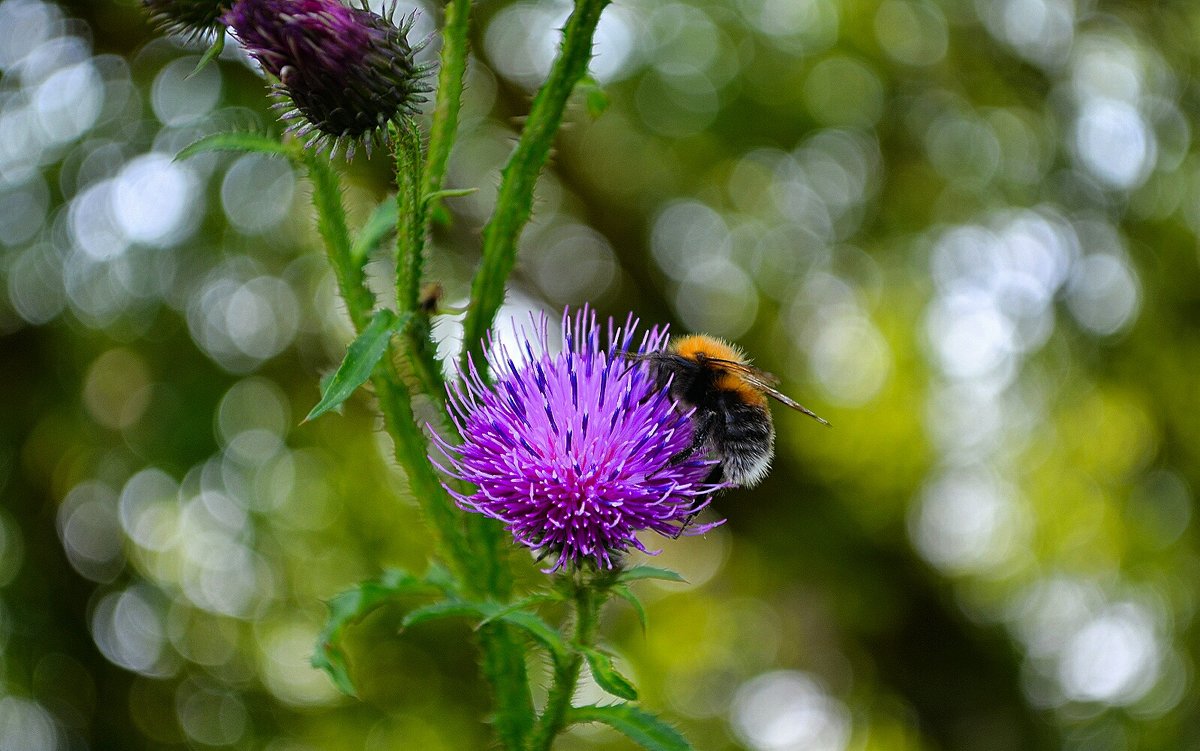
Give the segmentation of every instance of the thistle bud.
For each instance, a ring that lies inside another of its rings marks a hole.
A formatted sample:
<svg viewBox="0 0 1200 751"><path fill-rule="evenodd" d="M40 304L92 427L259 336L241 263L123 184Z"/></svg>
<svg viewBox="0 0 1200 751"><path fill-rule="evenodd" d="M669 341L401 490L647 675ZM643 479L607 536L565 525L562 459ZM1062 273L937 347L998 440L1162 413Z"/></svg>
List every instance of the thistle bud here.
<svg viewBox="0 0 1200 751"><path fill-rule="evenodd" d="M431 89L423 80L429 68L415 64L415 54L425 44L411 45L406 37L416 16L410 16L398 27L393 21L396 2L384 16L374 13L365 4L360 8L348 8L335 0L237 0L222 18L245 48L279 82L275 88L288 130L305 139L308 146L322 149L331 145L334 151L344 144L350 157L357 143L367 146L386 137L388 124L414 112Z"/></svg>

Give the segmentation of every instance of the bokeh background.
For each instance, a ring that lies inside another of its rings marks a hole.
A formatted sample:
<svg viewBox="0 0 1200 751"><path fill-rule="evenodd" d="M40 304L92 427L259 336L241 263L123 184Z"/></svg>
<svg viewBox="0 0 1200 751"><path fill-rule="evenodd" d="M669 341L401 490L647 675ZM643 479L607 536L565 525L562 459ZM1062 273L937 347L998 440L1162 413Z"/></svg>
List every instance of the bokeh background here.
<svg viewBox="0 0 1200 751"><path fill-rule="evenodd" d="M1194 490L1200 486L1200 171L1195 132L1200 6L1190 0L620 0L604 12L592 72L609 105L597 114L581 90L539 192L504 315L592 302L603 312L734 338L835 429L777 409L779 459L761 488L727 493L716 506L729 523L704 538L662 542L657 564L680 569L690 584L641 585L650 620L645 635L627 606L605 611L604 634L649 706L674 719L700 750L1200 749L1196 619L1200 576ZM487 747L486 708L468 627L448 622L396 636L402 605L377 614L351 632L351 654L363 701L343 697L307 661L329 596L392 565L422 571L430 544L365 393L338 414L300 425L351 335L312 227L305 184L283 160L212 153L177 164L172 155L204 134L276 128L255 71L234 46L190 79L200 50L154 33L133 0L0 0L0 476L0 750L74 749L455 749ZM547 70L568 3L483 1L475 6L473 61L449 185L482 190L450 201L429 264L452 304L464 301L498 176L532 92ZM360 159L347 167L351 213L360 222L389 193L387 164ZM580 728L559 748L628 749L630 742L603 728ZM436 327L447 355L458 347L456 318L443 316ZM415 33L432 31L439 8L429 5Z"/></svg>

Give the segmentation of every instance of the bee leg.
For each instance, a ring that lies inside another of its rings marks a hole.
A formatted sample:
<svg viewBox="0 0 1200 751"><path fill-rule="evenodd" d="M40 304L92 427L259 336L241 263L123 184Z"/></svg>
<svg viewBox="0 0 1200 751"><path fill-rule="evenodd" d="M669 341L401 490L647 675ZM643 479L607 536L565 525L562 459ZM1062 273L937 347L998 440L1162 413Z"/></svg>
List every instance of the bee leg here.
<svg viewBox="0 0 1200 751"><path fill-rule="evenodd" d="M693 520L698 513L699 512L694 512L686 517L681 525L677 528L672 536L672 539L678 539L690 525Z"/></svg>
<svg viewBox="0 0 1200 751"><path fill-rule="evenodd" d="M694 456L708 441L714 428L713 419L709 414L702 417L697 416L693 418L693 429L691 442L688 447L672 456L669 463L672 467L679 464Z"/></svg>
<svg viewBox="0 0 1200 751"><path fill-rule="evenodd" d="M718 484L722 482L725 476L723 464L717 464L709 473L704 482L707 484ZM686 517L681 525L673 535L673 539L678 539L689 526L700 511L696 511Z"/></svg>
<svg viewBox="0 0 1200 751"><path fill-rule="evenodd" d="M670 461L670 465L676 465L690 458L703 448L708 443L716 424L716 416L710 413L702 415L694 415L693 420L693 431L691 443L687 448L675 454ZM723 468L721 464L717 464L710 472L705 481L706 483L719 482L723 475ZM697 511L686 517L681 525L676 531L673 538L677 539L690 525L699 512Z"/></svg>
<svg viewBox="0 0 1200 751"><path fill-rule="evenodd" d="M672 539L678 539L686 530L700 512L696 511L687 516L679 527L672 536Z"/></svg>

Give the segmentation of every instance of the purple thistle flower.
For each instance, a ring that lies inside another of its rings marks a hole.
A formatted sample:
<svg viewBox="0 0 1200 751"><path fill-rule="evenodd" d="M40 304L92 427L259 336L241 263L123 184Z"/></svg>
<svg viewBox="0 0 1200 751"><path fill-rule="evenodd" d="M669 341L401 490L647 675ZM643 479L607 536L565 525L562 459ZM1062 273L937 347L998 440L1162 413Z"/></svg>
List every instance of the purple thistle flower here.
<svg viewBox="0 0 1200 751"><path fill-rule="evenodd" d="M702 533L721 523L692 525L687 524L721 486L704 482L714 463L701 455L672 463L672 458L689 448L692 435L691 414L678 407L645 366L631 362L622 353L660 350L668 340L666 331L655 328L642 335L634 350L636 321L631 317L617 330L610 318L604 347L594 312L585 307L573 316L563 312L563 353L550 355L546 316L534 319L535 345L526 331L515 331L525 361L518 366L503 347L493 347L487 361L498 382L488 387L472 362L460 384L448 388L451 415L464 441L455 447L436 437L435 443L452 468L440 468L449 476L472 484L478 489L470 496L447 487L463 509L500 519L522 546L557 556L549 572L591 560L599 567L612 568L628 548L647 550L635 535L645 529L667 536Z"/></svg>
<svg viewBox="0 0 1200 751"><path fill-rule="evenodd" d="M179 33L189 40L203 37L222 29L221 17L228 4L228 0L142 0L143 5L159 28L169 33Z"/></svg>
<svg viewBox="0 0 1200 751"><path fill-rule="evenodd" d="M237 0L222 18L246 49L280 83L275 87L290 131L307 140L307 146L321 148L332 143L334 151L344 141L352 158L355 143L363 143L369 150L372 142L384 140L389 124L415 112L431 89L424 80L429 67L416 65L414 57L425 42L412 47L406 38L416 17L412 14L399 28L393 23L395 0L384 17L372 12L363 0L361 8L348 8L336 0Z"/></svg>

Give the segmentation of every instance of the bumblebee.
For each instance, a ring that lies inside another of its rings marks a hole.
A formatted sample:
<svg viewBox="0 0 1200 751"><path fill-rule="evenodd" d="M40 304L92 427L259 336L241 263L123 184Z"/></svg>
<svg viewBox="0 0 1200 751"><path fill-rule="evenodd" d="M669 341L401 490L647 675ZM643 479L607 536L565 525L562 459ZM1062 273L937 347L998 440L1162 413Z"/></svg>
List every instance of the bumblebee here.
<svg viewBox="0 0 1200 751"><path fill-rule="evenodd" d="M741 350L717 338L705 335L690 335L675 340L663 351L631 355L631 359L649 363L661 387L670 389L671 396L686 407L692 408L693 434L691 444L672 458L674 462L682 461L702 450L719 462L707 479L711 482L726 482L738 486L753 487L766 476L774 453L775 432L767 400L769 396L827 426L828 422L776 389L778 378L751 365Z"/></svg>

